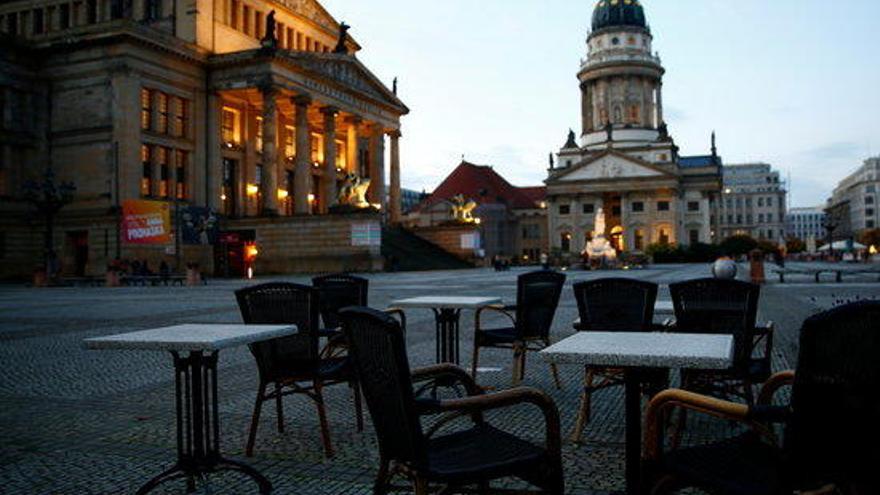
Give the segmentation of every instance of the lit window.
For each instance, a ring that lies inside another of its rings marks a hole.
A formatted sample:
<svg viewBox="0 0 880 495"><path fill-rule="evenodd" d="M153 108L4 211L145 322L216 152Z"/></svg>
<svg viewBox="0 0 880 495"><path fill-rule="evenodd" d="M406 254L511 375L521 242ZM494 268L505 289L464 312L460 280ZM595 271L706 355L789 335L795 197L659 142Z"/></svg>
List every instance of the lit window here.
<svg viewBox="0 0 880 495"><path fill-rule="evenodd" d="M640 251L644 249L644 231L639 229L634 230L634 250Z"/></svg>
<svg viewBox="0 0 880 495"><path fill-rule="evenodd" d="M174 114L174 124L173 128L174 136L181 137L186 137L187 132L189 107L188 101L182 98L176 97L172 99Z"/></svg>
<svg viewBox="0 0 880 495"><path fill-rule="evenodd" d="M162 92L157 92L157 100L158 116L155 130L160 133L164 134L168 134L168 118L169 108L168 95Z"/></svg>
<svg viewBox="0 0 880 495"><path fill-rule="evenodd" d="M142 175L140 185L140 193L142 197L147 197L151 196L152 182L152 147L148 145L142 145L141 151Z"/></svg>
<svg viewBox="0 0 880 495"><path fill-rule="evenodd" d="M222 111L222 115L221 130L222 140L224 144L236 144L240 142L240 136L239 111L230 108L224 107Z"/></svg>
<svg viewBox="0 0 880 495"><path fill-rule="evenodd" d="M187 189L186 187L189 156L187 152L182 150L176 150L175 165L176 163L175 184L175 197L180 200L187 199Z"/></svg>
<svg viewBox="0 0 880 495"><path fill-rule="evenodd" d="M296 148L295 145L295 128L292 126L285 126L284 135L285 157L289 158L291 159L295 157Z"/></svg>
<svg viewBox="0 0 880 495"><path fill-rule="evenodd" d="M168 148L162 147L157 147L157 162L159 166L160 175L159 180L159 197L163 198L167 198L169 194L169 175L168 156L169 152Z"/></svg>
<svg viewBox="0 0 880 495"><path fill-rule="evenodd" d="M263 117L256 117L255 142L256 151L262 154L263 148Z"/></svg>
<svg viewBox="0 0 880 495"><path fill-rule="evenodd" d="M148 89L144 88L141 91L141 128L144 130L150 130L152 126L152 91Z"/></svg>

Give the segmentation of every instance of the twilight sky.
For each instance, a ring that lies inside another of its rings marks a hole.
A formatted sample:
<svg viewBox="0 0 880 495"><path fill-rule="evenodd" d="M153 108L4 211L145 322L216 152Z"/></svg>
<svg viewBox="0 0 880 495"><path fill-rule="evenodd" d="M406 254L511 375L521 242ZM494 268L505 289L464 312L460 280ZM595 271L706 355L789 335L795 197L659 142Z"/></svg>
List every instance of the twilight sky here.
<svg viewBox="0 0 880 495"><path fill-rule="evenodd" d="M707 154L712 130L717 130L719 151L726 164L759 161L771 163L785 176L791 175L792 207L822 204L838 180L859 166L866 157L880 153L880 37L876 30L880 4L877 0L642 0L666 73L664 84L665 118L682 154ZM338 19L353 25L351 33L364 48L357 56L390 87L393 76L399 76L399 95L412 111L403 120L401 147L404 187L431 190L462 160L491 165L516 186L536 185L546 178L547 154L560 148L570 127L579 134L580 99L576 73L586 52L585 40L595 0L322 0L323 5Z"/></svg>

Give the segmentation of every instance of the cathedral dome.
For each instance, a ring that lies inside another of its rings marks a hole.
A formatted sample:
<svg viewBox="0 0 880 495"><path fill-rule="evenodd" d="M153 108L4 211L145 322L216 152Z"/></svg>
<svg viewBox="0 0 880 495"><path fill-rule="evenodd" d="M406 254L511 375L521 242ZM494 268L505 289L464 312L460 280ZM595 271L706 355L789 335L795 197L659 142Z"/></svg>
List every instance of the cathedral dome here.
<svg viewBox="0 0 880 495"><path fill-rule="evenodd" d="M594 10L592 21L592 30L595 31L608 28L621 27L625 26L630 27L647 28L647 23L643 7L638 0L599 0Z"/></svg>

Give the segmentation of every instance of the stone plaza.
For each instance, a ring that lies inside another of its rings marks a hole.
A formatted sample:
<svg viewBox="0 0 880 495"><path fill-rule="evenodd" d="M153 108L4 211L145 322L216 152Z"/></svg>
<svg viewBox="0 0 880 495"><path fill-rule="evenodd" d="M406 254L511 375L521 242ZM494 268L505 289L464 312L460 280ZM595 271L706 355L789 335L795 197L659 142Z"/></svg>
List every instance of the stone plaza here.
<svg viewBox="0 0 880 495"><path fill-rule="evenodd" d="M202 287L150 287L34 289L17 286L0 286L0 494L132 494L142 483L173 464L175 446L174 389L171 357L163 352L86 351L82 345L85 338L184 323L241 322L233 291L241 287L265 281L215 280ZM274 407L265 406L253 459L244 459L243 453L257 385L257 366L245 347L220 352L219 392L222 451L235 459L245 460L269 478L278 494L370 494L378 463L376 440L368 417L364 433L356 432L352 395L346 385L328 388L328 414L336 456L325 460L314 405L300 396L286 398L286 433L276 433ZM561 367L562 390L555 389L548 366L537 355L529 354L524 384L551 394L561 412L566 494L604 494L623 489L623 389L609 389L594 394L592 419L580 445L567 440L575 421L583 370L577 366ZM796 362L798 329L805 318L844 299L880 297L880 287L875 276L817 284L808 277L781 285L772 280L762 290L759 319L776 323L773 371L792 368ZM394 299L427 295L481 295L502 297L507 304L515 302L516 278L524 269L499 273L477 270L370 275L370 305L383 309ZM577 310L570 286L573 282L620 274L661 284L659 299L669 299L668 283L710 275L709 265L657 265L628 272L570 271L552 332L554 342L570 335ZM433 364L435 348L433 316L428 310L408 310L407 348L412 367ZM539 442L544 435L540 412L524 407L489 416L492 423ZM502 389L511 386L511 353L491 350L481 353L479 384ZM217 475L199 493L256 494L256 486L238 475ZM693 417L683 441L692 442L727 432L729 423ZM462 364L469 365L473 334L473 312L462 314ZM185 493L184 482L170 482L154 493ZM280 279L308 284L306 277L290 276Z"/></svg>

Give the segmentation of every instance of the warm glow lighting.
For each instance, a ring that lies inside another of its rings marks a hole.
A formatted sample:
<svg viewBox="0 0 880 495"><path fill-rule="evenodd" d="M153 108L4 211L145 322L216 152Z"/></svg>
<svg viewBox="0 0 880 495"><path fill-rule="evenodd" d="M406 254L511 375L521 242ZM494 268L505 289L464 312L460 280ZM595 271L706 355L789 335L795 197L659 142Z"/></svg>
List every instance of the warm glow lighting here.
<svg viewBox="0 0 880 495"><path fill-rule="evenodd" d="M480 225L481 223L481 218L475 218L474 221L475 224Z"/></svg>
<svg viewBox="0 0 880 495"><path fill-rule="evenodd" d="M220 197L222 201L226 201L227 199L227 195L222 193Z"/></svg>
<svg viewBox="0 0 880 495"><path fill-rule="evenodd" d="M252 196L258 194L259 190L259 186L252 184L248 184L246 188L246 190L247 194Z"/></svg>
<svg viewBox="0 0 880 495"><path fill-rule="evenodd" d="M255 244L250 244L246 246L245 250L245 254L247 259L251 260L257 257L259 253L259 251Z"/></svg>
<svg viewBox="0 0 880 495"><path fill-rule="evenodd" d="M540 204L540 208L542 209L546 209L547 207L547 203L543 201L541 201Z"/></svg>
<svg viewBox="0 0 880 495"><path fill-rule="evenodd" d="M315 202L316 198L314 194L308 194L308 202L311 203Z"/></svg>
<svg viewBox="0 0 880 495"><path fill-rule="evenodd" d="M872 255L876 255L878 252L878 250L876 246L875 245L871 245L869 249L869 253Z"/></svg>
<svg viewBox="0 0 880 495"><path fill-rule="evenodd" d="M731 194L732 192L733 191L729 188L728 188L723 191L727 194Z"/></svg>
<svg viewBox="0 0 880 495"><path fill-rule="evenodd" d="M313 165L315 168L319 168L320 167L320 163L316 161L313 164Z"/></svg>
<svg viewBox="0 0 880 495"><path fill-rule="evenodd" d="M283 200L287 199L289 195L288 191L287 190L279 189L277 195L278 195L278 199Z"/></svg>
<svg viewBox="0 0 880 495"><path fill-rule="evenodd" d="M254 273L253 267L248 267L247 270L247 278L250 279L248 280L253 279Z"/></svg>

